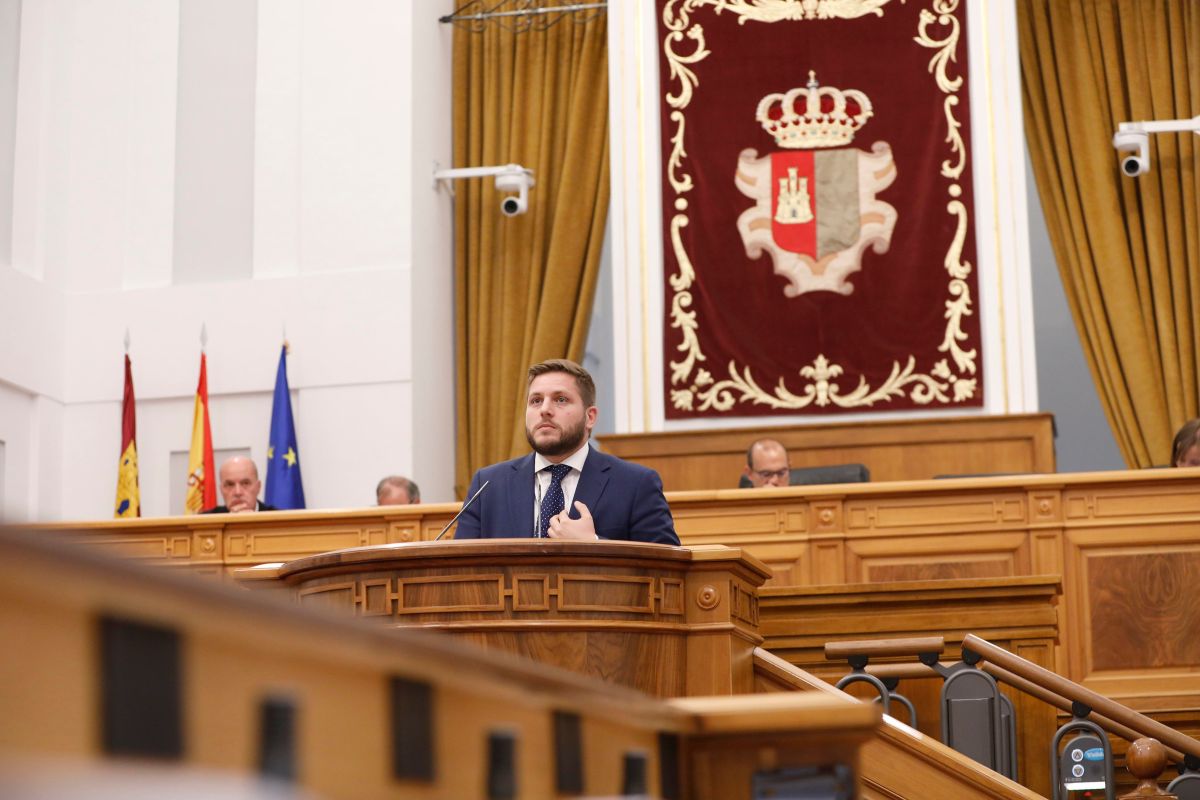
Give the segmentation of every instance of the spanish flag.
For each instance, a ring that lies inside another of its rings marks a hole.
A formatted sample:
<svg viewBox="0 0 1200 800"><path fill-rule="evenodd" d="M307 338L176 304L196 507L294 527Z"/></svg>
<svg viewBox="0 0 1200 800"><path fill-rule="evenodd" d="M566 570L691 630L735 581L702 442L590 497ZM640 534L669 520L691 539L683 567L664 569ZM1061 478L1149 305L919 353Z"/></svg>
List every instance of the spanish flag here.
<svg viewBox="0 0 1200 800"><path fill-rule="evenodd" d="M199 379L195 401L193 427L189 458L188 486L185 506L187 514L195 514L216 506L216 479L210 422L206 373L206 356L202 351L201 356Z"/></svg>
<svg viewBox="0 0 1200 800"><path fill-rule="evenodd" d="M135 401L130 358L126 353L124 361L124 393L123 397L121 453L118 468L118 475L114 517L140 517L140 495L138 479L138 468L136 444L136 428Z"/></svg>

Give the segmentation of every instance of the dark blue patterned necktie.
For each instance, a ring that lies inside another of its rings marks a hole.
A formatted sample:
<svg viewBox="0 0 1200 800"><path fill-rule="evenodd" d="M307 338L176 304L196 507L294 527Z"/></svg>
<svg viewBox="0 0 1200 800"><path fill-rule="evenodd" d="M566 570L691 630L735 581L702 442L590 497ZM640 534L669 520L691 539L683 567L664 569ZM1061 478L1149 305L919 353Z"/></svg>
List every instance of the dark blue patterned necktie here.
<svg viewBox="0 0 1200 800"><path fill-rule="evenodd" d="M553 464L543 469L551 473L551 481L549 487L543 496L539 511L539 525L538 538L547 538L550 519L564 510L565 504L565 498L561 483L562 479L570 472L571 467L565 464Z"/></svg>

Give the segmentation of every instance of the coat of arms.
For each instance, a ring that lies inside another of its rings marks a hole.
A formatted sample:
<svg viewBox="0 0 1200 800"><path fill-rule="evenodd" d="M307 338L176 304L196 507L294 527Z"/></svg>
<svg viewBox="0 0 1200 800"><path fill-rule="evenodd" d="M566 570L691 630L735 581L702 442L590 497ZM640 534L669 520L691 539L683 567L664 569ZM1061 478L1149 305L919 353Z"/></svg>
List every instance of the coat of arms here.
<svg viewBox="0 0 1200 800"><path fill-rule="evenodd" d="M869 152L846 146L873 113L869 99L861 91L820 87L812 70L807 86L767 95L759 102L755 118L783 150L759 158L756 149L744 149L739 156L735 181L739 190L756 203L739 216L737 223L748 257L759 258L765 250L772 256L775 273L788 279L784 294L791 298L810 291L831 291L849 295L854 288L846 278L861 269L863 252L869 245L880 255L888 250L898 214L894 207L874 196L895 181L896 170L889 143L876 141Z"/></svg>

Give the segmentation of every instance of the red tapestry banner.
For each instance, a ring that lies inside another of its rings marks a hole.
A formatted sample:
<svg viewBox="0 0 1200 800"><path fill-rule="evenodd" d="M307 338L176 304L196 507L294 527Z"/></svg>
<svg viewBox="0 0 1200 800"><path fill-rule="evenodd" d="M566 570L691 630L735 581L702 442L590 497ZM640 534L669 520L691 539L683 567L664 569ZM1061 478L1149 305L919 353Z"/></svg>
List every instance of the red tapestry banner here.
<svg viewBox="0 0 1200 800"><path fill-rule="evenodd" d="M664 376L667 419L977 407L983 405L971 163L965 10L959 0L658 0L664 220Z"/></svg>

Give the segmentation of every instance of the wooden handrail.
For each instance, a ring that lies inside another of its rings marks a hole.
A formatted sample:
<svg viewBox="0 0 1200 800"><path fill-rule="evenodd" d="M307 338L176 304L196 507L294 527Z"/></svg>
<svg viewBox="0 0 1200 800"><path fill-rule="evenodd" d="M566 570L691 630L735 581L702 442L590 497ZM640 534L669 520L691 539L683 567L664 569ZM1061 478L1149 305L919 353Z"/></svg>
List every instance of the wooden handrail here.
<svg viewBox="0 0 1200 800"><path fill-rule="evenodd" d="M1072 712L1072 701L1058 694L989 661L984 661L978 666L1001 682L1048 704L1068 712ZM881 679L912 679L941 678L940 674L931 667L921 663L893 663L867 666L865 672ZM1131 743L1143 737L1142 733L1094 711L1087 718L1109 732ZM1164 745L1167 756L1175 764L1185 760L1182 751Z"/></svg>
<svg viewBox="0 0 1200 800"><path fill-rule="evenodd" d="M1064 711L1072 711L1070 700L1020 676L986 660L982 665L984 671L997 680ZM1093 711L1087 718L1108 732L1114 734L1131 743L1141 739L1143 735L1132 728L1110 719L1097 711ZM1183 761L1183 754L1174 748L1163 745L1167 752L1167 757L1176 763Z"/></svg>
<svg viewBox="0 0 1200 800"><path fill-rule="evenodd" d="M982 656L989 664L998 666L1071 702L1079 702L1112 721L1135 731L1141 735L1157 739L1166 746L1200 759L1200 742L1146 716L1134 711L1099 694L972 634L966 634L961 646Z"/></svg>
<svg viewBox="0 0 1200 800"><path fill-rule="evenodd" d="M825 644L825 658L832 660L839 660L857 656L892 656L915 655L928 652L941 654L944 650L944 636L926 637L830 642Z"/></svg>

